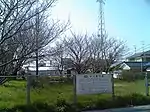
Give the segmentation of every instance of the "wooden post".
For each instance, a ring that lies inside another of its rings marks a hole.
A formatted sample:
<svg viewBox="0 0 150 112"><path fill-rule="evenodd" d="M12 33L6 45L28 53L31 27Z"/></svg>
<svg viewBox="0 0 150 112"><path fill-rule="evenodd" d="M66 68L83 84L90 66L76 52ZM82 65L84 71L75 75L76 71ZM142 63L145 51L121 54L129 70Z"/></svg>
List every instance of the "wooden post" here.
<svg viewBox="0 0 150 112"><path fill-rule="evenodd" d="M30 77L28 73L27 77L27 81L26 90L27 94L26 92L26 99L27 105L30 105L31 101L30 103Z"/></svg>
<svg viewBox="0 0 150 112"><path fill-rule="evenodd" d="M146 92L146 96L149 96L149 86L148 82L147 71L145 74L145 80Z"/></svg>
<svg viewBox="0 0 150 112"><path fill-rule="evenodd" d="M74 87L73 89L74 97L73 95L74 99L73 97L74 103L74 105L77 110L77 100L76 87L76 74L74 74L73 77L73 83Z"/></svg>
<svg viewBox="0 0 150 112"><path fill-rule="evenodd" d="M114 85L114 83L113 72L112 74L111 72L112 79L111 77L112 83L112 97L114 100L115 96Z"/></svg>

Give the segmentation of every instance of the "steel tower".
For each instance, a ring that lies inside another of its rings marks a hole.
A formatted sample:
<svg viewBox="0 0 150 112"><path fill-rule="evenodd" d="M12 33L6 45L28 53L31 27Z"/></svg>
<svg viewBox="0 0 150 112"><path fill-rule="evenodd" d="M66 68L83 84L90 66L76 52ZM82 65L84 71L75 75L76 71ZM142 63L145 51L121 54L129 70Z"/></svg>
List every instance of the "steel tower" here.
<svg viewBox="0 0 150 112"><path fill-rule="evenodd" d="M105 28L105 24L104 11L104 7L103 7L105 3L104 0L97 0L97 1L99 4L99 9L98 22L98 37L99 37L103 38L106 33Z"/></svg>
<svg viewBox="0 0 150 112"><path fill-rule="evenodd" d="M104 11L104 7L103 7L105 3L104 1L106 0L97 0L97 1L99 4L99 8L98 21L98 27L97 36L100 38L101 42L101 49L100 47L101 51L100 49L101 54L100 52L101 56L101 59L105 58L104 57L104 51L103 53L104 48L103 50L104 43L106 36L105 24ZM98 57L99 59L99 56Z"/></svg>

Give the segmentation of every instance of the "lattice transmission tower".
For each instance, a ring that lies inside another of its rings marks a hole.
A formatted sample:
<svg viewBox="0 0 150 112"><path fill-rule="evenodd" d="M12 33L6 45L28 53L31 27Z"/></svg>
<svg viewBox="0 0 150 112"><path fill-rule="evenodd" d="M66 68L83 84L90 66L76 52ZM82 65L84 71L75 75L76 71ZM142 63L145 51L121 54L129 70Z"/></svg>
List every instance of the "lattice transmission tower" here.
<svg viewBox="0 0 150 112"><path fill-rule="evenodd" d="M99 53L100 52L98 56L99 59L100 57L99 56L101 55L101 59L105 58L104 57L104 48L103 50L105 40L106 38L105 22L104 13L104 8L105 0L97 0L98 4L99 2L99 7L98 22L98 28L97 35L100 39L101 41L100 45L101 45L100 49Z"/></svg>
<svg viewBox="0 0 150 112"><path fill-rule="evenodd" d="M97 33L98 37L101 37L102 38L106 35L105 24L104 9L105 0L97 0L97 1L99 4L99 9L98 22L98 32Z"/></svg>

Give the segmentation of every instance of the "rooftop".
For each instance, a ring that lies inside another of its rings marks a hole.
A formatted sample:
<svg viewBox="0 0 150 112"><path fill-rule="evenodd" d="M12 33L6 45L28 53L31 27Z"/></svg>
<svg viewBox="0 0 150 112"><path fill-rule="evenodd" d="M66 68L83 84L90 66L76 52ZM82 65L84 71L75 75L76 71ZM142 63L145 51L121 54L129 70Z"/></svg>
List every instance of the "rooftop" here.
<svg viewBox="0 0 150 112"><path fill-rule="evenodd" d="M50 67L46 66L44 67L38 67L39 72L40 71L44 71L48 70L52 71L55 70L59 70L55 67L52 67L48 66ZM30 66L29 69L31 71L36 71L36 67L34 66Z"/></svg>
<svg viewBox="0 0 150 112"><path fill-rule="evenodd" d="M132 68L141 68L142 65L144 69L145 68L146 68L150 67L150 62L128 62L122 61L124 62L118 62L111 65L111 68L114 68L119 67L119 69L121 65L124 64L125 64Z"/></svg>

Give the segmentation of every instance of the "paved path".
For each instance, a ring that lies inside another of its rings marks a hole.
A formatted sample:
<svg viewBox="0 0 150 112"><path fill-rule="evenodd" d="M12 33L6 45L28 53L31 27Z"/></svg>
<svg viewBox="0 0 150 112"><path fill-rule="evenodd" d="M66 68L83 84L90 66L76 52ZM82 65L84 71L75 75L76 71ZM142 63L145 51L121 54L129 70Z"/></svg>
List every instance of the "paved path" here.
<svg viewBox="0 0 150 112"><path fill-rule="evenodd" d="M126 108L112 109L105 110L95 111L85 111L88 112L150 112L150 105L145 105L147 106L142 106L134 107Z"/></svg>

